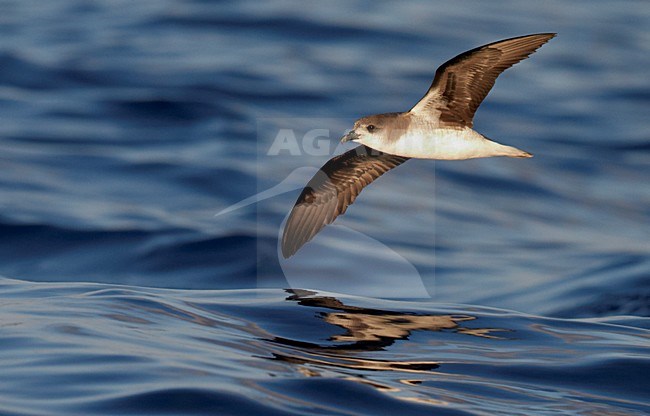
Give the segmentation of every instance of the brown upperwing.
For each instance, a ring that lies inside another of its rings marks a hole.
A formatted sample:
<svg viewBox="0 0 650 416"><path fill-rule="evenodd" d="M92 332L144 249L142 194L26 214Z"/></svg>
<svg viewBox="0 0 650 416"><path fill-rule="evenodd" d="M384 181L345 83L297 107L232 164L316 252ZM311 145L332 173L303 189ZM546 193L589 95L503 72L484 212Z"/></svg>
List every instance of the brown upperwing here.
<svg viewBox="0 0 650 416"><path fill-rule="evenodd" d="M285 258L290 257L309 241L323 228L345 212L348 206L352 204L363 188L385 173L405 162L408 158L382 153L365 146L358 147L329 160L308 183L298 198L285 225L282 240L282 253Z"/></svg>
<svg viewBox="0 0 650 416"><path fill-rule="evenodd" d="M451 126L463 126L472 127L475 112L493 86L497 77L506 69L526 58L557 34L551 33L544 33L517 37L488 44L463 53L448 61L438 68L430 88L423 98L409 111L415 113L440 112L440 121L444 124Z"/></svg>

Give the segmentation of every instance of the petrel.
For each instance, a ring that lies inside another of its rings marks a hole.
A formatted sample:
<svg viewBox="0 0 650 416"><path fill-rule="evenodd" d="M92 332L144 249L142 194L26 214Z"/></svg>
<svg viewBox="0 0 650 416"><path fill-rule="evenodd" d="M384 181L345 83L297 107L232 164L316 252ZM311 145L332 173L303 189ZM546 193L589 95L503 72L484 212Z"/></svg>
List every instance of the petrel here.
<svg viewBox="0 0 650 416"><path fill-rule="evenodd" d="M353 129L341 138L341 142L353 141L362 145L329 160L308 183L298 198L285 225L281 247L284 258L290 257L309 241L326 225L330 224L352 204L363 188L385 173L412 158L447 160L459 160L499 156L529 158L532 154L510 146L500 144L489 139L472 129L474 114L493 86L497 77L506 69L526 58L557 34L543 33L512 38L488 44L463 53L449 60L437 69L432 83L426 94L409 111L372 115L358 119L354 124Z"/></svg>

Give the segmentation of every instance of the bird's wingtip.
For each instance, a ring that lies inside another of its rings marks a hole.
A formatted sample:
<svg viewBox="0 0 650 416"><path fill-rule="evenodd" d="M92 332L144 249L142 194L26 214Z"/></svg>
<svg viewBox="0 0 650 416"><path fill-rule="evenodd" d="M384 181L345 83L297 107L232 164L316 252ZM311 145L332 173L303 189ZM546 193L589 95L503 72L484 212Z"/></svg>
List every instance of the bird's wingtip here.
<svg viewBox="0 0 650 416"><path fill-rule="evenodd" d="M281 240L280 249L283 259L287 259L294 255L297 251L297 249L294 245L290 244L288 239L287 238L287 232L286 228L285 228L283 236Z"/></svg>

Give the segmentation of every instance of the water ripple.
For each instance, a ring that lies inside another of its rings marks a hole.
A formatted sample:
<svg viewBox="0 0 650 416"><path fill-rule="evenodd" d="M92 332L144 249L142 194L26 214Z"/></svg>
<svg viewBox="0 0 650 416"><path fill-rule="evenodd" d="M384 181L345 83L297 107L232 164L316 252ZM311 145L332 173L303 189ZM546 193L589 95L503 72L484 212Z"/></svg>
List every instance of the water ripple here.
<svg viewBox="0 0 650 416"><path fill-rule="evenodd" d="M387 301L303 290L197 291L166 290L86 284L37 284L4 279L2 283L3 323L3 358L0 369L10 383L1 383L4 392L0 412L29 414L50 411L62 414L111 414L118 408L126 414L176 412L187 414L246 414L250 412L269 414L339 414L388 412L458 414L483 412L524 414L530 407L572 411L639 413L650 410L645 400L648 390L642 381L648 369L648 332L621 316L615 324L593 320L550 319L483 307L432 303ZM22 400L23 391L48 391L44 397L26 402ZM639 382L623 386L616 383L622 377Z"/></svg>

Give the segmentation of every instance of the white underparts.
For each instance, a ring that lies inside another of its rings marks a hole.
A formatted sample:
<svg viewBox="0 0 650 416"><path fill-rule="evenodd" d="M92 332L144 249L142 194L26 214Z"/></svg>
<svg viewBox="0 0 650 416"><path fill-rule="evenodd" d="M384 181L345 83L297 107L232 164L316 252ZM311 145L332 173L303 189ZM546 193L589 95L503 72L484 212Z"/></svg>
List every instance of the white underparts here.
<svg viewBox="0 0 650 416"><path fill-rule="evenodd" d="M361 138L359 142L380 151L400 156L415 158L446 160L459 160L499 156L516 157L529 157L533 155L510 146L507 146L491 141L470 128L455 129L439 128L424 132L420 131L407 132L399 137L386 140L382 138L366 137Z"/></svg>

